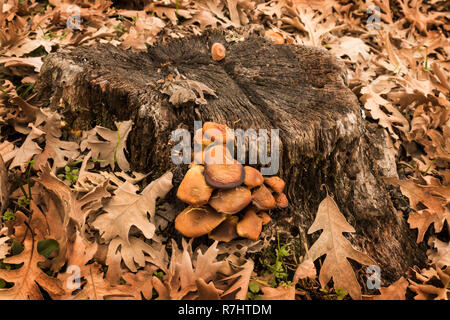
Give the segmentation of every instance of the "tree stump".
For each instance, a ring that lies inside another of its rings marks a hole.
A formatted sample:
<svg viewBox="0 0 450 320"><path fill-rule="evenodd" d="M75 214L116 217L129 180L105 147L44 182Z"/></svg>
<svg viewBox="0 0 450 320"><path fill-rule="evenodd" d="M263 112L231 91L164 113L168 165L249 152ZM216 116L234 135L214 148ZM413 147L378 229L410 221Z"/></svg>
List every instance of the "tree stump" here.
<svg viewBox="0 0 450 320"><path fill-rule="evenodd" d="M385 154L384 131L368 130L361 113L357 98L346 85L343 66L324 49L275 44L253 31L243 36L233 31L222 31L173 41L150 48L148 53L135 53L107 45L61 50L48 56L41 70L40 78L35 87L36 103L60 110L69 126L75 129L89 129L99 124L115 130L114 121L134 120L134 126L128 140L128 148L133 169L151 173L153 179L169 169L176 173L174 183L176 188L187 169L187 165L177 166L170 161L171 149L174 144L170 142L171 132L178 128L188 128L193 135L194 121L212 121L225 124L234 129L280 129L280 170L278 175L286 181L286 193L290 202L288 208L272 212L273 223L266 227L264 235L273 238L278 232L282 240L292 242L298 254L305 254L305 240L310 247L320 234L306 235L314 219L318 205L325 195L321 188L324 183L348 221L355 227L356 233L346 235L354 246L371 256L379 264L385 284L396 280L408 267L425 261L424 251L415 244L415 235L395 210L385 186L380 177L385 173L396 174L395 161ZM178 74L202 83L214 90L216 96L205 95L208 104L200 104L190 101L181 106L172 105L167 94L161 93L161 85ZM210 48L216 41L226 46L226 57L221 61L212 60Z"/></svg>

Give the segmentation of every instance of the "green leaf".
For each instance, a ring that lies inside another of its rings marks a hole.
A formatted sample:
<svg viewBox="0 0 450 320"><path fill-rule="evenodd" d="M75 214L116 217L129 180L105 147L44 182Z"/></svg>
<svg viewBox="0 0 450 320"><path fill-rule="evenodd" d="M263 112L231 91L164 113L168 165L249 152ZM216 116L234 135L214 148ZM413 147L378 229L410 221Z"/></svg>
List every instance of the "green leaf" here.
<svg viewBox="0 0 450 320"><path fill-rule="evenodd" d="M0 288L5 288L6 286L6 281L0 278Z"/></svg>
<svg viewBox="0 0 450 320"><path fill-rule="evenodd" d="M258 284L253 282L249 284L249 290L253 293L258 293L260 290L260 288Z"/></svg>
<svg viewBox="0 0 450 320"><path fill-rule="evenodd" d="M49 258L52 253L59 248L59 244L56 240L52 239L46 239L38 242L37 246L37 250L39 254L43 255L45 258Z"/></svg>
<svg viewBox="0 0 450 320"><path fill-rule="evenodd" d="M337 299L339 300L343 300L344 297L348 295L348 292L344 290L339 288L335 288L335 291L337 295Z"/></svg>

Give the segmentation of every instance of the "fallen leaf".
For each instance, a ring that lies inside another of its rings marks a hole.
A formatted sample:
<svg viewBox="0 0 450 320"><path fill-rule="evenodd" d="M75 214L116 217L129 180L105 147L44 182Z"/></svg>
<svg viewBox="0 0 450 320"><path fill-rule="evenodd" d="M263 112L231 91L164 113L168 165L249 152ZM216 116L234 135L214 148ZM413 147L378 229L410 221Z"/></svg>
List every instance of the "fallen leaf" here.
<svg viewBox="0 0 450 320"><path fill-rule="evenodd" d="M322 287L325 287L333 277L334 287L347 291L354 300L361 300L361 290L352 267L347 259L349 258L362 264L371 265L376 264L370 257L354 249L348 240L343 236L342 232L355 232L355 230L346 220L340 211L333 199L328 196L320 203L315 220L313 224L308 231L308 235L319 230L324 230L318 239L309 250L307 257L314 261L326 253L326 257L320 270L319 279Z"/></svg>

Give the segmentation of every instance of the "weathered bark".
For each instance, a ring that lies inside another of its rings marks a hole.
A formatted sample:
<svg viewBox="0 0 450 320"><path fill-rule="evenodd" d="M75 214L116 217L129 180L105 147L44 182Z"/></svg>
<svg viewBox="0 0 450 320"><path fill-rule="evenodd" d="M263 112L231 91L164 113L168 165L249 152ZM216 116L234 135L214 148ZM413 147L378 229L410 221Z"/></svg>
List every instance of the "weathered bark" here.
<svg viewBox="0 0 450 320"><path fill-rule="evenodd" d="M187 166L177 167L170 162L170 137L172 130L181 127L189 128L192 133L194 120L221 122L235 129L279 129L281 138L280 175L287 182L286 191L290 203L289 208L273 212L274 223L264 231L266 236L274 236L277 231L284 240L294 243L299 254L304 254L305 238L310 246L319 234L305 235L325 194L319 188L325 184L348 221L357 229L356 233L348 235L353 244L369 254L381 267L383 279L389 282L396 279L410 266L424 260L424 253L415 243L414 235L394 209L380 175L396 165L383 152L385 147L383 133L368 132L356 97L346 85L342 66L325 49L272 44L253 32L243 41L230 41L232 32L225 34L214 32L203 36L179 40L153 47L146 53L134 53L120 50L112 46L80 47L73 50L62 50L47 57L35 90L41 105L61 110L70 126L79 129L89 129L98 124L114 129L113 121L133 119L135 125L129 137L129 152L134 169L152 173L154 178L169 169L183 173ZM215 91L217 97L206 95L207 105L188 104L177 108L169 103L169 97L156 89L159 79L167 80L169 75L175 76L177 72L192 80L200 81ZM212 60L209 49L214 41L223 43L227 50L226 58L219 62Z"/></svg>

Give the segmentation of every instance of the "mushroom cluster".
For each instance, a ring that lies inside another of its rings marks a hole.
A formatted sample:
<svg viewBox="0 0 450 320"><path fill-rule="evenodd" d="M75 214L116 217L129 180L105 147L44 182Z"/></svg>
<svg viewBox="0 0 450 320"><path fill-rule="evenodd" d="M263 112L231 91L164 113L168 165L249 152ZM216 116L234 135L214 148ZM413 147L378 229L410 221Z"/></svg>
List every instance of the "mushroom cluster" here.
<svg viewBox="0 0 450 320"><path fill-rule="evenodd" d="M263 177L259 170L249 166L244 166L232 157L226 145L235 139L233 132L227 126L207 121L195 134L194 143L200 145L200 152L194 153L194 159L178 188L177 193L178 198L189 205L177 217L175 221L175 228L185 236L194 238L208 234L211 239L227 242L239 237L257 240L262 230L262 226L272 221L267 211L277 208L286 208L288 204L287 196L283 193L285 182L280 177Z"/></svg>

